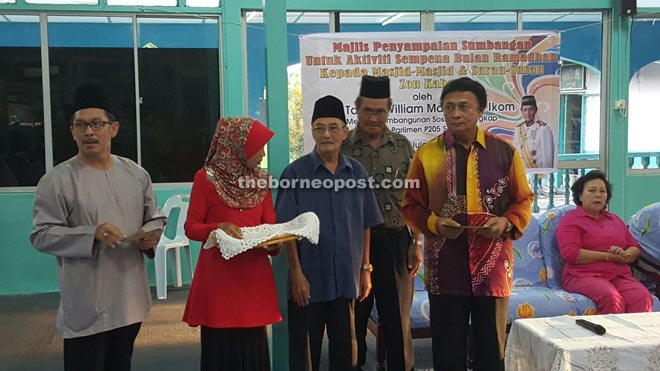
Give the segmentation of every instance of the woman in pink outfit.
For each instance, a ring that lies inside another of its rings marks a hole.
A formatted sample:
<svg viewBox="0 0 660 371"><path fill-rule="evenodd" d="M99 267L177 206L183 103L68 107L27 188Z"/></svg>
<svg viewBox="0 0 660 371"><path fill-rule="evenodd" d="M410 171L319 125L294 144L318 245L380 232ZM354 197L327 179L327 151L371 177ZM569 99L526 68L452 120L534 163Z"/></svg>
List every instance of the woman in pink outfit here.
<svg viewBox="0 0 660 371"><path fill-rule="evenodd" d="M578 207L564 216L561 220L557 232L560 254L565 263L562 275L562 286L567 291L585 295L596 303L598 314L637 312L648 312L652 310L652 300L650 292L633 276L629 265L635 261L642 251L621 218L604 209L611 197L611 186L601 171L592 171L577 180L571 188L574 201Z"/></svg>

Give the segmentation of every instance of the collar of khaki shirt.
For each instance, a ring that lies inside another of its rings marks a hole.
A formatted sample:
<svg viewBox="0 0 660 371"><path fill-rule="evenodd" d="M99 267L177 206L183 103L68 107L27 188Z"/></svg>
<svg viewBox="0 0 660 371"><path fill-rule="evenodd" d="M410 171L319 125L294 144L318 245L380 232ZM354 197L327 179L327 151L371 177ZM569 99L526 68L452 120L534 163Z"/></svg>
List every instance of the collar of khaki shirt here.
<svg viewBox="0 0 660 371"><path fill-rule="evenodd" d="M352 130L350 135L348 139L350 144L353 145L358 141L361 141L362 143L366 143L362 138L360 129L357 127ZM380 144L384 143L389 142L393 144L395 143L392 131L386 126L385 129L382 136L381 135L381 140Z"/></svg>

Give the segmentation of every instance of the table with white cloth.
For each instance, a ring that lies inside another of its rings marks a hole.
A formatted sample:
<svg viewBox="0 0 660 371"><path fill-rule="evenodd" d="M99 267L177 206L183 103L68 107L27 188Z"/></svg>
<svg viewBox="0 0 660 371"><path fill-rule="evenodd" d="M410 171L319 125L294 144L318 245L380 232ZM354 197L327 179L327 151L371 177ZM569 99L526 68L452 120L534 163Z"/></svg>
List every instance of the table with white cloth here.
<svg viewBox="0 0 660 371"><path fill-rule="evenodd" d="M565 316L514 320L507 340L505 358L505 367L507 371L562 371L575 370L660 371L660 312L584 316ZM599 335L576 324L578 317L603 326L606 330L605 335Z"/></svg>

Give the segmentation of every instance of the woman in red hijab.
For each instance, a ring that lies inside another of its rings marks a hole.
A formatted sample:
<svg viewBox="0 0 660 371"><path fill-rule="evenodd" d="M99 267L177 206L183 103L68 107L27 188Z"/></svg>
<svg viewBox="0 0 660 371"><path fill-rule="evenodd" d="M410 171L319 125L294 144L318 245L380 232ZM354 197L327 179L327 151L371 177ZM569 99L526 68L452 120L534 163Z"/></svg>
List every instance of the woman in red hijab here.
<svg viewBox="0 0 660 371"><path fill-rule="evenodd" d="M257 371L270 369L267 330L266 326L281 320L273 274L266 249L253 249L226 260L217 248L201 249L185 310L183 320L191 326L201 326L201 370ZM276 222L270 188L245 187L244 184L258 184L268 180L268 174L258 167L264 155L264 147L273 135L272 131L256 120L245 117L228 117L219 120L204 166L195 174L185 228L186 234L190 239L205 242L212 231L219 228L231 236L242 238L240 227L244 227Z"/></svg>

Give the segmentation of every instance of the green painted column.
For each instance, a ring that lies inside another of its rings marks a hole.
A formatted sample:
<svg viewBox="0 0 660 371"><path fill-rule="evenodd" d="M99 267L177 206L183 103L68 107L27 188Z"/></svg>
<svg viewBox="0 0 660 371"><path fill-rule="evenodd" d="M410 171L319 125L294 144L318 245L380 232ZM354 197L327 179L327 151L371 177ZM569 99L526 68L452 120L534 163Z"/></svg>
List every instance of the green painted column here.
<svg viewBox="0 0 660 371"><path fill-rule="evenodd" d="M630 43L632 17L619 17L621 4L617 3L613 9L611 26L610 81L610 91L608 109L608 119L604 119L605 127L608 132L607 141L608 150L605 156L605 168L609 181L613 186L614 197L609 201L609 210L624 217L626 193L625 187L628 163L627 162L628 122L627 115L613 107L616 100L625 100L628 106Z"/></svg>
<svg viewBox="0 0 660 371"><path fill-rule="evenodd" d="M286 0L264 0L264 22L266 42L266 64L267 110L268 126L276 133L269 143L268 161L269 171L273 177L279 177L283 170L289 164L288 112L287 47ZM288 370L287 295L288 267L285 250L272 260L280 307L284 320L272 326L272 360L273 370L282 371Z"/></svg>
<svg viewBox="0 0 660 371"><path fill-rule="evenodd" d="M244 95L243 76L245 72L243 57L243 45L241 23L241 5L240 1L221 1L222 11L221 44L222 62L222 84L221 88L223 101L221 114L224 116L242 116L245 114L244 109Z"/></svg>

